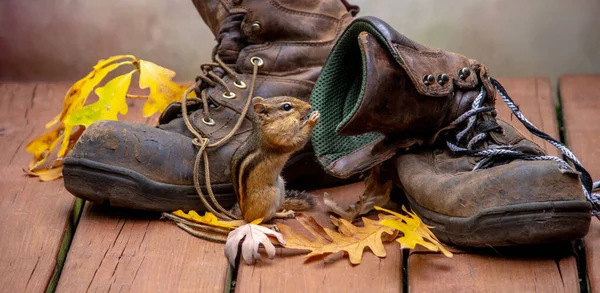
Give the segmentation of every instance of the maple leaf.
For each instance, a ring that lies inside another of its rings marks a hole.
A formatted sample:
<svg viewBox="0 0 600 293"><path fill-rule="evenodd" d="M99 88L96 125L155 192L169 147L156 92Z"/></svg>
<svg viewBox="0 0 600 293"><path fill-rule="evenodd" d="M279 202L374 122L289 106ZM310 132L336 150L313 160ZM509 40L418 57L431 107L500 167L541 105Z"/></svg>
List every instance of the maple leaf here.
<svg viewBox="0 0 600 293"><path fill-rule="evenodd" d="M142 110L144 117L149 117L158 112L162 112L171 102L180 101L184 92L189 87L180 85L171 80L175 76L175 72L157 65L148 61L140 60L139 64L140 70L139 87L142 89L150 88L150 95Z"/></svg>
<svg viewBox="0 0 600 293"><path fill-rule="evenodd" d="M286 243L281 233L279 233L265 227L250 223L241 226L229 233L226 241L224 253L231 265L235 267L235 260L239 253L239 243L243 241L241 249L242 257L247 264L249 265L253 264L255 260L260 260L262 259L259 252L259 248L262 243L270 260L275 257L276 251L274 246L268 236L272 236L276 238L281 245Z"/></svg>
<svg viewBox="0 0 600 293"><path fill-rule="evenodd" d="M172 213L172 214L181 218L194 222L201 224L205 224L211 226L232 229L234 229L242 225L246 224L246 222L242 220L226 221L222 221L218 219L215 215L210 212L205 212L205 216L200 216L195 210L190 210L186 215L182 210L178 210ZM251 223L258 224L262 218L257 220Z"/></svg>
<svg viewBox="0 0 600 293"><path fill-rule="evenodd" d="M414 249L417 244L422 246L432 251L441 251L446 257L451 257L454 255L444 247L429 228L434 228L425 224L415 213L409 212L403 205L402 209L408 214L404 215L376 206L375 207L376 210L383 211L393 215L395 219L386 218L379 222L383 225L395 229L403 233L404 235L395 240L400 244L402 248L407 248Z"/></svg>
<svg viewBox="0 0 600 293"><path fill-rule="evenodd" d="M395 229L381 225L378 221L362 218L364 226L359 228L343 218L339 218L339 233L319 225L314 218L302 215L298 215L296 218L305 229L312 235L313 239L308 238L284 224L276 223L287 244L283 247L295 249L304 249L312 251L305 256L308 259L314 256L336 253L343 251L347 253L352 264L361 264L364 249L368 247L375 255L381 258L386 257L386 251L382 242L389 242L393 240L398 233ZM386 216L380 215L382 220Z"/></svg>

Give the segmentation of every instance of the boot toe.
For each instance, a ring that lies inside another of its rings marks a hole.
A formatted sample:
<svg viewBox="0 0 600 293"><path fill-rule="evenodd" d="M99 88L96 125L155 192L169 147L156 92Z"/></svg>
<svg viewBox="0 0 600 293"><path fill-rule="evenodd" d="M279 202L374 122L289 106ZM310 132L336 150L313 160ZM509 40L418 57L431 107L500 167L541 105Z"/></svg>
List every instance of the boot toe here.
<svg viewBox="0 0 600 293"><path fill-rule="evenodd" d="M68 191L77 196L95 202L109 202L112 206L161 211L173 211L179 209L190 210L188 209L204 210L203 206L196 193L193 184L193 167L196 155L196 149L190 138L175 132L167 131L158 128L136 123L111 121L100 121L91 125L82 135L75 146L63 161L64 165L63 173L65 185ZM211 165L214 174L213 189L222 205L233 205L236 199L226 173L229 168L219 157L227 155L222 152L228 152L230 147L226 147L218 152L211 152L216 158L215 163ZM204 171L202 167L199 176L202 185L204 185Z"/></svg>
<svg viewBox="0 0 600 293"><path fill-rule="evenodd" d="M522 245L574 240L585 236L589 230L591 205L586 200L578 173L564 168L558 163L553 161L516 161L491 168L464 172L444 172L431 163L431 156L407 154L398 157L397 164L399 178L412 209L429 225L434 226L433 231L440 240L454 245L472 247Z"/></svg>

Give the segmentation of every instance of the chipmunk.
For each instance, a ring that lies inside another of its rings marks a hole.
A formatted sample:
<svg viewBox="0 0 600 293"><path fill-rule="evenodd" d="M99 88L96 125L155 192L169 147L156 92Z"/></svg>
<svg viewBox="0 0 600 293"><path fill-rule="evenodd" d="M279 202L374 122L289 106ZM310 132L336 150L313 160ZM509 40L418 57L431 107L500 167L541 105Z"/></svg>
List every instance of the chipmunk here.
<svg viewBox="0 0 600 293"><path fill-rule="evenodd" d="M305 121L305 117L312 108L310 104L293 97L282 96L265 99L257 96L252 100L254 113L253 122L254 131L243 145L239 147L232 159L232 175L241 217L248 223L259 218L263 218L263 223L275 218L293 217L293 210L309 209L315 206L315 201L312 195L304 192L290 191L285 191L285 181L280 175L284 165L293 153L303 148L311 136L311 132L320 118L319 112L315 111ZM283 208L286 212L278 212ZM233 208L234 212L238 206Z"/></svg>

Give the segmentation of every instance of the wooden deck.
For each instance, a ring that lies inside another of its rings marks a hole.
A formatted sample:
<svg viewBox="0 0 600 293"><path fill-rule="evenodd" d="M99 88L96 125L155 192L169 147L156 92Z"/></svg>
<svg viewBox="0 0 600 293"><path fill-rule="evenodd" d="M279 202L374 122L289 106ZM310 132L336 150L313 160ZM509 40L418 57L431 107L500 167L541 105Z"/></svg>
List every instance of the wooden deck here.
<svg viewBox="0 0 600 293"><path fill-rule="evenodd" d="M1 168L0 229L0 292L42 292L55 287L58 292L223 292L233 285L236 292L548 292L600 292L600 222L593 218L593 226L584 240L534 251L508 250L463 251L453 248L455 256L450 259L420 249L402 252L394 241L386 246L388 257L381 259L366 251L361 265L352 266L345 258L329 265L319 261L304 263L303 255L281 250L277 258L254 266L241 265L237 272L231 271L223 254L223 245L206 242L188 235L170 223L158 220L157 214L98 206L77 200L64 189L62 180L42 183L33 178L28 178L22 170L29 163L30 155L24 151L24 144L44 131L44 124L58 113L69 83L0 83L0 143L4 151L0 155ZM556 92L547 78L517 78L500 80L531 122L554 137L560 137L560 126L564 131L564 138L596 180L600 178L600 75L562 76ZM362 191L363 183L327 190L335 197L350 204ZM500 115L527 133L516 119L512 119L502 101L497 100ZM558 93L561 103L558 122L553 97ZM553 155L558 155L557 151L541 140L533 138ZM313 215L323 224L327 218L323 212L315 211ZM139 103L134 103L129 113L140 114ZM126 118L143 122L141 118Z"/></svg>

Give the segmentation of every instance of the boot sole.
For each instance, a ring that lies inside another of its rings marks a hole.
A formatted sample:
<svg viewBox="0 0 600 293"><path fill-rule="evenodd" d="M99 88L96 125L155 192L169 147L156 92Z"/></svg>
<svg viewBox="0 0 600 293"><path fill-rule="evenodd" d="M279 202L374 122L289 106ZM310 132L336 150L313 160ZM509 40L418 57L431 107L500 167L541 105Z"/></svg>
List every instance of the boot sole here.
<svg viewBox="0 0 600 293"><path fill-rule="evenodd" d="M115 207L119 207L153 211L170 212L181 209L187 212L192 209L199 211L206 211L193 185L178 185L159 182L152 180L137 172L125 168L104 164L89 160L77 158L65 158L63 162L64 166L63 173L65 187L69 192L78 197L96 203L105 203ZM233 206L236 202L236 198L232 184L211 184L212 189L218 202L226 208ZM202 186L203 191L209 201L206 189Z"/></svg>
<svg viewBox="0 0 600 293"><path fill-rule="evenodd" d="M500 247L505 246L528 245L572 241L584 237L588 232L591 221L591 204L586 201L558 201L529 203L486 209L468 218L454 217L440 214L422 207L411 198L407 196L414 212L421 217L424 223L430 226L435 226L431 230L441 241L451 245L467 247L487 247L491 246Z"/></svg>

